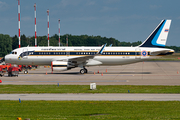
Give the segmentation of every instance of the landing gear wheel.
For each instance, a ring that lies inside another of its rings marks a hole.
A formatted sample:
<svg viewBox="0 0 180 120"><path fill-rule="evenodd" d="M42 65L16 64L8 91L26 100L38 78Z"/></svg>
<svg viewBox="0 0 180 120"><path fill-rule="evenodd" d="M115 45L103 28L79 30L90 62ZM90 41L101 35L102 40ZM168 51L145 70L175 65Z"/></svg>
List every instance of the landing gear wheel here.
<svg viewBox="0 0 180 120"><path fill-rule="evenodd" d="M88 73L88 71L85 67L84 69L81 69L80 72L81 74Z"/></svg>
<svg viewBox="0 0 180 120"><path fill-rule="evenodd" d="M25 69L24 74L28 74L28 71L26 70Z"/></svg>
<svg viewBox="0 0 180 120"><path fill-rule="evenodd" d="M85 72L85 69L81 69L80 72L82 74L86 73Z"/></svg>

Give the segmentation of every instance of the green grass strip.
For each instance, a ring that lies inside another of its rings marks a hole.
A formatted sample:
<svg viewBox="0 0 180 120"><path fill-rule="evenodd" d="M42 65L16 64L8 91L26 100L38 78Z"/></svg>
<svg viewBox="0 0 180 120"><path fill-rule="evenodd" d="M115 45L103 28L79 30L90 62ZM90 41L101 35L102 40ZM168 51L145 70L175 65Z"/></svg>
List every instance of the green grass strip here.
<svg viewBox="0 0 180 120"><path fill-rule="evenodd" d="M0 85L0 94L11 93L11 94L14 93L128 93L128 89L130 92L131 93L177 93L175 94L180 93L180 86L161 86L143 85L137 85L139 86L133 85L97 85L96 88L98 89L94 90L90 90L90 86L88 85L58 85L60 86L54 85Z"/></svg>
<svg viewBox="0 0 180 120"><path fill-rule="evenodd" d="M0 119L3 120L16 120L17 117L21 117L22 119L23 120L26 118L30 118L32 120L54 120L69 119L67 120L76 119L89 119L94 120L99 119L103 119L108 120L106 119L119 120L124 120L131 119L136 120L143 119L141 120L147 119L151 120L152 119L159 119L163 120L168 119L180 119L180 102L178 101L159 101L161 102L155 101L21 101L21 104L17 101L0 101Z"/></svg>

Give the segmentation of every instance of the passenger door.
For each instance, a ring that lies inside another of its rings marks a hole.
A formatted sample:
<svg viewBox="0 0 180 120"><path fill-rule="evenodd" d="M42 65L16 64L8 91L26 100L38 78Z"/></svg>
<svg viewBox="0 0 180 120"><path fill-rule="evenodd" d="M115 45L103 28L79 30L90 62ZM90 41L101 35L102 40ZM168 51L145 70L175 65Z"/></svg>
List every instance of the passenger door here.
<svg viewBox="0 0 180 120"><path fill-rule="evenodd" d="M136 48L135 51L135 59L141 59L141 49L140 48Z"/></svg>

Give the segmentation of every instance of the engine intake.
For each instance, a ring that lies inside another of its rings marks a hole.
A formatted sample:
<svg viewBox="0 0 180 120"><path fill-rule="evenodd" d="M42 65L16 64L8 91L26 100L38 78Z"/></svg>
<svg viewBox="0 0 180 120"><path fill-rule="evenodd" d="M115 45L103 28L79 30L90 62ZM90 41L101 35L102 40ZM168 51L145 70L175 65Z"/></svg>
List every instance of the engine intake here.
<svg viewBox="0 0 180 120"><path fill-rule="evenodd" d="M60 61L52 61L51 64L52 71L65 71L71 69L68 64L68 62Z"/></svg>

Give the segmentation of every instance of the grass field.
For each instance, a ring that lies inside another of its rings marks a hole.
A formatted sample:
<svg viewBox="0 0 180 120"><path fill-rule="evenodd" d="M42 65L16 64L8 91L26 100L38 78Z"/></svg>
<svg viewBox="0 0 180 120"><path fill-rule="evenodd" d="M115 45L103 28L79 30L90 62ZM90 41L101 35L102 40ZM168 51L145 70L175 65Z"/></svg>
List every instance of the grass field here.
<svg viewBox="0 0 180 120"><path fill-rule="evenodd" d="M90 86L88 85L60 85L59 87L56 85L0 85L0 94L2 94L9 93L7 94L14 93L128 93L128 91L129 89L130 93L180 93L180 86L157 86L143 85L139 86L133 85L97 85L96 88L98 89L94 90L90 90Z"/></svg>
<svg viewBox="0 0 180 120"><path fill-rule="evenodd" d="M161 120L170 119L180 119L180 102L176 101L169 101L165 102L165 101L160 102L150 101L21 101L21 103L18 103L18 101L0 101L0 119L3 120L16 120L17 117L21 117L24 120L25 118L29 118L32 120L51 120L72 119L92 119L90 120L99 119L103 119L124 120L131 119L136 120L143 119L163 119Z"/></svg>

